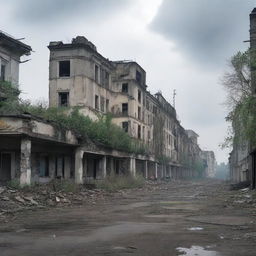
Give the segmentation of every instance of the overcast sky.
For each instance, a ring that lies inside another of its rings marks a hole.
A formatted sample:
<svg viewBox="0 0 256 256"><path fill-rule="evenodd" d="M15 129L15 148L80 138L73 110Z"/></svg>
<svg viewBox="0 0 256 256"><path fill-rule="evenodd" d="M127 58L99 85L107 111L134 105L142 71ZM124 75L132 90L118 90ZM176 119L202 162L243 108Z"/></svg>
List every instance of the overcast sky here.
<svg viewBox="0 0 256 256"><path fill-rule="evenodd" d="M221 76L228 69L227 62L230 57L239 50L244 50L249 46L242 41L249 39L249 14L254 6L253 1L237 0L118 0L46 0L42 1L30 0L13 0L5 1L1 0L0 29L12 35L16 38L26 38L23 42L31 45L34 51L30 57L32 60L20 66L20 87L24 93L22 97L34 100L39 99L48 99L48 65L49 53L47 46L50 41L61 41L68 42L78 35L83 35L95 44L102 55L112 60L128 59L137 61L147 72L147 84L150 92L154 93L160 90L168 101L172 102L172 91L177 89L176 108L179 120L185 129L192 129L200 135L199 142L202 149L215 151L218 162L227 161L228 155L228 150L222 151L218 146L224 139L227 127L224 119L227 113L225 107L221 104L225 98L225 94L220 83Z"/></svg>

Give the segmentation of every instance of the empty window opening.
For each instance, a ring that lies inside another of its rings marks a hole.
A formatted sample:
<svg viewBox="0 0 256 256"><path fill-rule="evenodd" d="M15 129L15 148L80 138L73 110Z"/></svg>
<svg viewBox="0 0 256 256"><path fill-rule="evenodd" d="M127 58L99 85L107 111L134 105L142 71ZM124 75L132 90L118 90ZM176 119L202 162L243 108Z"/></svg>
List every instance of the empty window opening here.
<svg viewBox="0 0 256 256"><path fill-rule="evenodd" d="M103 113L105 110L105 99L106 98L102 97L100 99L100 109Z"/></svg>
<svg viewBox="0 0 256 256"><path fill-rule="evenodd" d="M69 60L67 61L59 61L59 77L69 77L70 75L70 62Z"/></svg>
<svg viewBox="0 0 256 256"><path fill-rule="evenodd" d="M105 72L105 79L104 83L106 88L110 87L109 86L109 74L106 70Z"/></svg>
<svg viewBox="0 0 256 256"><path fill-rule="evenodd" d="M141 139L141 127L142 126L138 125L138 139Z"/></svg>
<svg viewBox="0 0 256 256"><path fill-rule="evenodd" d="M95 82L98 83L99 81L99 68L96 64L95 67L95 75L94 79L95 77Z"/></svg>
<svg viewBox="0 0 256 256"><path fill-rule="evenodd" d="M6 70L6 66L5 65L1 65L1 74L0 81L5 81L6 80L5 76Z"/></svg>
<svg viewBox="0 0 256 256"><path fill-rule="evenodd" d="M128 132L128 122L122 122L122 127L125 132Z"/></svg>
<svg viewBox="0 0 256 256"><path fill-rule="evenodd" d="M99 99L98 95L95 95L95 109L99 110Z"/></svg>
<svg viewBox="0 0 256 256"><path fill-rule="evenodd" d="M122 106L122 112L124 115L128 115L128 103L123 103Z"/></svg>
<svg viewBox="0 0 256 256"><path fill-rule="evenodd" d="M60 92L58 93L59 95L59 106L61 107L65 107L69 106L69 92Z"/></svg>
<svg viewBox="0 0 256 256"><path fill-rule="evenodd" d="M138 107L138 119L141 120L141 107Z"/></svg>
<svg viewBox="0 0 256 256"><path fill-rule="evenodd" d="M40 156L40 169L39 167L40 172L40 174L39 172L40 177L48 177L49 175L49 160L48 156Z"/></svg>
<svg viewBox="0 0 256 256"><path fill-rule="evenodd" d="M109 99L106 99L106 112L109 112Z"/></svg>
<svg viewBox="0 0 256 256"><path fill-rule="evenodd" d="M141 92L142 91L138 90L138 100L140 104L141 102Z"/></svg>
<svg viewBox="0 0 256 256"><path fill-rule="evenodd" d="M142 77L141 73L137 70L136 71L136 80L140 85L142 81Z"/></svg>
<svg viewBox="0 0 256 256"><path fill-rule="evenodd" d="M4 153L0 153L0 181L5 182L11 180L11 159L12 161L11 153L6 153L2 152Z"/></svg>
<svg viewBox="0 0 256 256"><path fill-rule="evenodd" d="M128 83L123 83L122 86L122 92L124 93L128 93Z"/></svg>

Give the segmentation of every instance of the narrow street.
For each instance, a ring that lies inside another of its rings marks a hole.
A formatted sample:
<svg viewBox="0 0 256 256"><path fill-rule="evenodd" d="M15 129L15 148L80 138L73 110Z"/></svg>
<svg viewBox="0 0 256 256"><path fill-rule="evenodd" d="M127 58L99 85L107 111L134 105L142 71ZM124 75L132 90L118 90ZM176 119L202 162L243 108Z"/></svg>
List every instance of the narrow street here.
<svg viewBox="0 0 256 256"><path fill-rule="evenodd" d="M69 255L128 255L151 256L197 255L208 256L219 255L223 256L256 255L256 228L254 215L256 210L255 206L233 205L232 200L238 192L229 191L227 185L216 181L202 181L190 182L172 182L158 186L150 192L144 189L128 190L123 193L116 193L103 200L99 201L93 205L68 208L54 208L46 210L40 210L25 212L16 216L9 223L1 224L0 229L0 256L56 255L60 256Z"/></svg>

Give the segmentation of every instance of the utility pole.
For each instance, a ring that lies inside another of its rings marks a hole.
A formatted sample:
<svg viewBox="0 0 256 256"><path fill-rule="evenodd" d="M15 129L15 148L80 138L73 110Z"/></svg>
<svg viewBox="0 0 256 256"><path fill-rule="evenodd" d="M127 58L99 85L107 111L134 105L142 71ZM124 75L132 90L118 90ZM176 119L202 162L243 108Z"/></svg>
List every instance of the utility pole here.
<svg viewBox="0 0 256 256"><path fill-rule="evenodd" d="M175 103L177 92L176 94L176 89L174 89L173 92L173 106L175 109Z"/></svg>

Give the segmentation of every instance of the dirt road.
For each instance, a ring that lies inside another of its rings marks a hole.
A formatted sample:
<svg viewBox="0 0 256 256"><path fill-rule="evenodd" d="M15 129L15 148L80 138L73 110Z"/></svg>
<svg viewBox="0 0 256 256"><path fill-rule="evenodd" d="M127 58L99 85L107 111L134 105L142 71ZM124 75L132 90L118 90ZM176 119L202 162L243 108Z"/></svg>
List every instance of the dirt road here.
<svg viewBox="0 0 256 256"><path fill-rule="evenodd" d="M228 256L256 256L256 220L253 206L247 207L242 204L233 205L234 192L227 191L227 186L215 181L201 181L199 182L173 182L159 186L154 190L149 192L142 189L127 191L123 195L115 194L104 200L99 201L94 205L69 208L58 208L25 212L13 218L11 222L0 225L0 256L36 256L95 255L107 255L172 256L177 255Z"/></svg>

